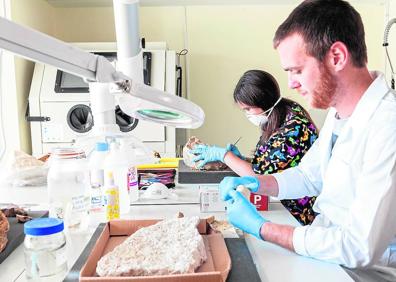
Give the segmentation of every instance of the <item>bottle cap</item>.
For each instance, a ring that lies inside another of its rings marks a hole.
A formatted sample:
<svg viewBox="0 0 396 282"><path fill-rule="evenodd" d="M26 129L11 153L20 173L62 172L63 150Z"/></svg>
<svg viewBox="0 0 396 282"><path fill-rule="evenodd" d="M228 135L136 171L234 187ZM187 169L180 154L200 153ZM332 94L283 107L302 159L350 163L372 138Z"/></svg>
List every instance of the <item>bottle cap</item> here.
<svg viewBox="0 0 396 282"><path fill-rule="evenodd" d="M97 142L96 145L96 151L108 151L108 144L104 142Z"/></svg>
<svg viewBox="0 0 396 282"><path fill-rule="evenodd" d="M69 147L71 148L54 148L52 151L50 158L53 159L81 159L86 158L85 152L81 149L79 148L75 148Z"/></svg>
<svg viewBox="0 0 396 282"><path fill-rule="evenodd" d="M108 171L107 174L108 179L114 179L113 174L113 172L112 171Z"/></svg>
<svg viewBox="0 0 396 282"><path fill-rule="evenodd" d="M28 235L41 236L54 234L60 232L64 230L64 225L63 220L56 218L37 218L39 219L34 219L25 223L24 226L24 233Z"/></svg>
<svg viewBox="0 0 396 282"><path fill-rule="evenodd" d="M112 171L108 171L105 176L105 186L115 186L113 173Z"/></svg>

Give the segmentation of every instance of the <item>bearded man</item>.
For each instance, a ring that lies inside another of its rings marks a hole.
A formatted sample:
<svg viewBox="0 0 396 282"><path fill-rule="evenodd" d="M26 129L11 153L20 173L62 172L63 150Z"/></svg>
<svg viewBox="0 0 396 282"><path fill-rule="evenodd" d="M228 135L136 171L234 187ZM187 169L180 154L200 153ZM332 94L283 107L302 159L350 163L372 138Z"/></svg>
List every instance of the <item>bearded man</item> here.
<svg viewBox="0 0 396 282"><path fill-rule="evenodd" d="M306 0L296 7L276 32L273 43L280 56L281 65L288 74L289 87L295 90L307 100L313 108L330 109L319 137L303 158L299 165L276 174L257 176L225 178L219 185L223 199L227 201L227 216L232 224L262 240L268 241L305 256L341 265L355 281L396 281L396 213L394 209L396 198L396 95L388 86L382 73L369 71L367 67L367 50L364 37L364 28L360 15L348 2L339 0ZM295 227L268 222L235 188L239 185L245 185L254 192L286 199L299 198L303 196L318 196L312 210L318 213L311 225Z"/></svg>

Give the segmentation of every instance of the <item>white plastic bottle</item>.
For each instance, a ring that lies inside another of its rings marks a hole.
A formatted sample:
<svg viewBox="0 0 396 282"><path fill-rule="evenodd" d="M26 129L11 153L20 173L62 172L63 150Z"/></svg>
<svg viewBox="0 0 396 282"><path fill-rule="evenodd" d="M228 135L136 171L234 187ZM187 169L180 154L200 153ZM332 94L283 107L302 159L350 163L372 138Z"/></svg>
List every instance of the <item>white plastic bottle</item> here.
<svg viewBox="0 0 396 282"><path fill-rule="evenodd" d="M128 170L127 174L128 184L129 198L130 202L134 202L138 200L139 198L138 179L138 175L137 168L135 164L135 153L132 147L128 146L126 140L121 138L120 143L120 149L123 153L124 154L125 162L128 166Z"/></svg>
<svg viewBox="0 0 396 282"><path fill-rule="evenodd" d="M103 187L104 183L104 165L105 159L108 153L108 144L104 142L97 142L95 148L95 149L91 154L89 160L90 170L90 174L91 186L94 187Z"/></svg>
<svg viewBox="0 0 396 282"><path fill-rule="evenodd" d="M91 186L90 191L90 222L94 225L104 221L104 199L105 195L104 184L104 165L105 159L108 153L108 144L104 142L97 142L94 150L91 154L89 159L90 175L90 182Z"/></svg>
<svg viewBox="0 0 396 282"><path fill-rule="evenodd" d="M111 220L120 218L120 198L119 189L117 185L115 185L114 181L113 174L110 170L106 172L104 188L105 186L105 194L106 214L106 218L107 220Z"/></svg>
<svg viewBox="0 0 396 282"><path fill-rule="evenodd" d="M129 194L130 202L135 202L139 200L139 196L138 179L138 172L136 166L130 166L128 169L128 178L129 190Z"/></svg>
<svg viewBox="0 0 396 282"><path fill-rule="evenodd" d="M125 214L129 212L130 207L130 203L128 189L129 191L128 170L128 164L127 159L124 152L120 148L117 142L113 141L110 145L110 150L105 160L104 168L106 176L109 171L113 173L115 185L118 186L119 191L120 205L120 213Z"/></svg>

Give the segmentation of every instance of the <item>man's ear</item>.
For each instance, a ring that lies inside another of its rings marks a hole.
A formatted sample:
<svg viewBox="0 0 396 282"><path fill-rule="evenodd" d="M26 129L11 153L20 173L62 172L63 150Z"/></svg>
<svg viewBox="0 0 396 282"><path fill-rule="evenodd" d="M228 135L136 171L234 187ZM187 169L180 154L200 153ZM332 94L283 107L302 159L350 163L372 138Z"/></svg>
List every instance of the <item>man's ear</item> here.
<svg viewBox="0 0 396 282"><path fill-rule="evenodd" d="M345 44L339 41L333 43L328 52L326 58L327 56L327 62L329 67L331 68L336 72L340 71L344 69L349 59L349 53L348 49Z"/></svg>

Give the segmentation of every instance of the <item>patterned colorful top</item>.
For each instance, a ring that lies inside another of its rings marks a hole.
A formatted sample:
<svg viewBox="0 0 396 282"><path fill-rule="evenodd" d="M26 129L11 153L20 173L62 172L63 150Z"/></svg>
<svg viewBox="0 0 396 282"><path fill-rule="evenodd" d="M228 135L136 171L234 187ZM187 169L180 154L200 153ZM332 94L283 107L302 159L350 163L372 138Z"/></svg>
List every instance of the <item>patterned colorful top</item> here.
<svg viewBox="0 0 396 282"><path fill-rule="evenodd" d="M312 145L318 136L318 132L315 126L306 116L298 104L294 104L291 112L287 115L284 123L279 129L271 135L266 144L262 145L258 142L252 162L253 171L258 174L268 174L280 172L290 167L296 166L304 155ZM315 217L315 213L312 209L316 197L306 197L299 199L281 200L282 203L299 222L304 225L312 223Z"/></svg>

